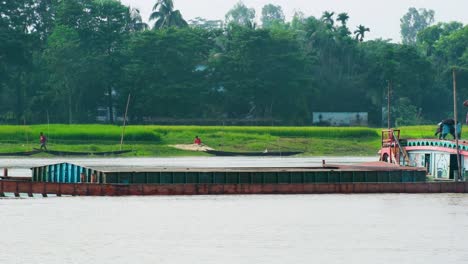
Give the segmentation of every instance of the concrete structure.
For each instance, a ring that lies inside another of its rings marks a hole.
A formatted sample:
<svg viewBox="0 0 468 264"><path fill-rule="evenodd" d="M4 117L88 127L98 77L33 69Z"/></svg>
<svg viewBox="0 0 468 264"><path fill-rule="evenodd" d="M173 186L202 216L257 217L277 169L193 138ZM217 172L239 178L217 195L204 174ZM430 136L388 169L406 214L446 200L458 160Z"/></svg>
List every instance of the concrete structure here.
<svg viewBox="0 0 468 264"><path fill-rule="evenodd" d="M368 126L368 112L313 112L313 125L330 126Z"/></svg>

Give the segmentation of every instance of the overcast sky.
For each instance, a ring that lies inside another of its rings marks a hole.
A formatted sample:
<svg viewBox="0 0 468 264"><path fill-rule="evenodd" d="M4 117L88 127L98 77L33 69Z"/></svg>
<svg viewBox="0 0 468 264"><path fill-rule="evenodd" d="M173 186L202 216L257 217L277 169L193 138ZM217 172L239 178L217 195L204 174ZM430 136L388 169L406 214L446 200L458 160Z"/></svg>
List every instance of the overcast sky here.
<svg viewBox="0 0 468 264"><path fill-rule="evenodd" d="M398 43L400 40L400 18L405 14L409 7L426 8L435 10L436 17L436 22L440 22L459 21L468 24L468 0L242 0L246 6L255 8L258 20L261 14L261 10L264 5L270 3L282 6L284 12L288 21L297 9L301 11L307 16L311 16L320 17L323 11L346 12L350 15L349 25L354 29L357 25L362 24L370 28L371 32L367 35L369 39L377 38L392 39ZM225 15L239 0L174 0L175 8L180 10L183 16L187 21L196 17L201 17L212 20L223 19ZM124 4L139 8L144 19L147 20L154 4L157 0L120 0Z"/></svg>

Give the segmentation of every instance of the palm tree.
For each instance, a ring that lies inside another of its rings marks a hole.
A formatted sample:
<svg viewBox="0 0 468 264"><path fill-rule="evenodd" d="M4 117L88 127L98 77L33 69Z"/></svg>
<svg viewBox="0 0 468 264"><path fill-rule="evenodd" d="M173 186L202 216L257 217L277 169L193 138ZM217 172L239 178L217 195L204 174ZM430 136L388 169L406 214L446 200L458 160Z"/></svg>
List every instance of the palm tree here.
<svg viewBox="0 0 468 264"><path fill-rule="evenodd" d="M330 28L333 27L334 23L334 21L333 17L335 13L333 12L331 12L325 11L322 16L321 19L322 21L328 25L329 25Z"/></svg>
<svg viewBox="0 0 468 264"><path fill-rule="evenodd" d="M144 23L142 20L139 9L134 8L130 8L129 12L130 14L130 21L129 26L131 31L141 31L145 30L149 28L148 24Z"/></svg>
<svg viewBox="0 0 468 264"><path fill-rule="evenodd" d="M338 15L338 16L336 20L341 22L342 27L346 27L347 20L349 19L349 15L346 13L341 13L339 14Z"/></svg>
<svg viewBox="0 0 468 264"><path fill-rule="evenodd" d="M346 13L339 13L337 19L335 20L341 22L341 26L338 27L338 32L343 36L349 36L351 33L347 27L347 22L349 18L349 15Z"/></svg>
<svg viewBox="0 0 468 264"><path fill-rule="evenodd" d="M179 10L174 10L174 5L172 0L158 0L154 6L153 11L151 15L149 20L157 20L154 24L154 28L160 29L170 27L185 27L189 25L183 18Z"/></svg>
<svg viewBox="0 0 468 264"><path fill-rule="evenodd" d="M361 42L363 41L365 36L365 32L370 32L370 29L362 25L359 25L357 29L357 30L354 31L354 33L356 37L356 39L360 41Z"/></svg>

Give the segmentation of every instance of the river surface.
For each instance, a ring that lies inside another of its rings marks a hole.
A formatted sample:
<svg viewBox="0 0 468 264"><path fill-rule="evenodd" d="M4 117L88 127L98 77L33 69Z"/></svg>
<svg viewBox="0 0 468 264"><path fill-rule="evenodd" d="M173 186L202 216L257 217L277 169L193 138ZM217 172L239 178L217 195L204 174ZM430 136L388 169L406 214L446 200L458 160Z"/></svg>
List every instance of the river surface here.
<svg viewBox="0 0 468 264"><path fill-rule="evenodd" d="M328 195L198 196L158 197L89 197L9 198L0 199L0 263L41 263L54 264L77 263L127 264L182 263L225 264L262 263L268 264L301 263L354 263L365 264L386 263L431 264L468 263L467 239L468 235L468 196L461 194L437 194L425 195L403 194L367 195Z"/></svg>
<svg viewBox="0 0 468 264"><path fill-rule="evenodd" d="M224 264L263 263L267 264L302 263L357 263L361 264L390 263L426 264L451 263L468 263L468 194L366 194L334 195L288 195L137 197L96 197L0 198L0 263L33 263L56 264L78 263L127 264L181 263ZM324 158L329 164L347 164L375 161L376 157L351 158L341 157L320 158L155 158L73 159L67 158L45 159L30 158L22 159L0 158L0 168L10 168L10 174L26 175L30 167L62 162L68 162L89 166L226 167L267 167L318 166Z"/></svg>

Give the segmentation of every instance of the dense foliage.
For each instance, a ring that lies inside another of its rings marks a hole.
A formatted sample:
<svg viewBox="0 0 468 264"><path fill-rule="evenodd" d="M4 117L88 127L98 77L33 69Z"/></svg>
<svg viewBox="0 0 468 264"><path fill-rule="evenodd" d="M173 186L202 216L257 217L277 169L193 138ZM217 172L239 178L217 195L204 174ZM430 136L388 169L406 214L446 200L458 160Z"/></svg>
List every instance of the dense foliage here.
<svg viewBox="0 0 468 264"><path fill-rule="evenodd" d="M321 18L308 17L298 12L290 22L285 22L281 6L266 5L262 11L262 25L256 25L255 11L239 2L226 16L226 23L198 19L192 23L186 22L171 0L156 0L152 15L153 29L144 23L138 11L128 7L115 0L25 0L21 1L0 1L0 123L18 124L43 123L95 123L101 109L107 109L109 114L104 120L113 124L124 113L127 99L130 93L129 118L131 123L152 123L182 120L187 123L198 123L213 120L218 124L232 120L248 120L251 124L310 125L313 112L369 112L371 126L380 126L384 123L388 84L392 86L392 124L397 125L418 124L437 121L452 114L452 67L458 67L459 104L468 96L468 27L456 22L431 25L434 15L432 11L411 9L402 19L402 34L406 44L396 44L386 40L366 41L366 34L370 29L362 25L352 30L347 24L349 17L346 13L325 12Z"/></svg>

